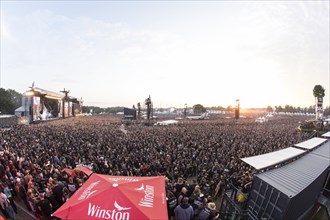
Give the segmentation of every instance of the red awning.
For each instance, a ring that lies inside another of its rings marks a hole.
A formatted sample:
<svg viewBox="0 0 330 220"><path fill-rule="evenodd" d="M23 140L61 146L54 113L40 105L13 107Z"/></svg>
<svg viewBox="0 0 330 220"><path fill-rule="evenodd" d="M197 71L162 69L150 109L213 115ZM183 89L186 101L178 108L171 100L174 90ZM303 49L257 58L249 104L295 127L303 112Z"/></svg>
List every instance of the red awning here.
<svg viewBox="0 0 330 220"><path fill-rule="evenodd" d="M164 220L168 219L167 212L165 185L165 180L164 176L152 177L138 177L112 176L97 174L94 173L72 197L56 211L52 215L62 219L74 220L93 219L107 219L114 220L121 219L126 220L141 219L145 220L150 219Z"/></svg>
<svg viewBox="0 0 330 220"><path fill-rule="evenodd" d="M93 172L93 171L86 167L81 165L77 165L79 166L76 166L75 170L76 170L80 171L84 173L88 176L90 176Z"/></svg>
<svg viewBox="0 0 330 220"><path fill-rule="evenodd" d="M71 176L75 176L75 171L72 169L68 168L64 168L63 170L62 168L62 173L64 171L65 172L69 175Z"/></svg>

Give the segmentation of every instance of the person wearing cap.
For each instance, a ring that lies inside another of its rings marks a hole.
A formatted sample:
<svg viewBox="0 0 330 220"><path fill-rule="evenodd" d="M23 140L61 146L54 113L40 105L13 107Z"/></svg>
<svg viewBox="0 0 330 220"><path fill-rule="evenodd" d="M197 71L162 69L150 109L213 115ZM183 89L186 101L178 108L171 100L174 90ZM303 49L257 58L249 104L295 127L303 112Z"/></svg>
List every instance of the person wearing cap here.
<svg viewBox="0 0 330 220"><path fill-rule="evenodd" d="M206 207L202 209L198 216L198 220L214 220L219 218L219 214L217 210L216 211L216 206L214 202L209 202Z"/></svg>
<svg viewBox="0 0 330 220"><path fill-rule="evenodd" d="M175 217L176 220L192 220L194 216L194 212L192 206L189 204L188 203L189 199L186 197L185 196L182 200L182 203L179 205L174 209Z"/></svg>
<svg viewBox="0 0 330 220"><path fill-rule="evenodd" d="M218 219L219 217L219 213L217 209L216 204L213 202L209 202L208 205L207 205L210 210L211 210L215 217L211 218L214 219Z"/></svg>

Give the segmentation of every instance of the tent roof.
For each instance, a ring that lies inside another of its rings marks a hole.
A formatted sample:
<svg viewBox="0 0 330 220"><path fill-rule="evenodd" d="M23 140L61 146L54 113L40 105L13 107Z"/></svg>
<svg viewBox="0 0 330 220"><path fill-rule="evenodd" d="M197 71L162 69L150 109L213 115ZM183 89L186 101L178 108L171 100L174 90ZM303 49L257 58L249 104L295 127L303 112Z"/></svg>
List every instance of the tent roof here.
<svg viewBox="0 0 330 220"><path fill-rule="evenodd" d="M256 175L261 179L274 187L288 196L292 197L296 195L302 191L311 184L330 166L329 159L329 155L328 158L317 155L323 152L329 152L330 148L329 142L321 146L316 150L291 163L277 169L275 169Z"/></svg>
<svg viewBox="0 0 330 220"><path fill-rule="evenodd" d="M159 122L155 123L158 125L169 125L178 124L178 121L176 120L167 120Z"/></svg>
<svg viewBox="0 0 330 220"><path fill-rule="evenodd" d="M308 140L297 144L293 146L299 147L305 149L312 149L320 145L326 141L328 140L323 138L314 137L314 138Z"/></svg>
<svg viewBox="0 0 330 220"><path fill-rule="evenodd" d="M322 137L330 137L330 131L322 135Z"/></svg>
<svg viewBox="0 0 330 220"><path fill-rule="evenodd" d="M328 159L330 164L330 141L328 141L322 145L311 152L311 154L319 155L320 156Z"/></svg>
<svg viewBox="0 0 330 220"><path fill-rule="evenodd" d="M8 118L15 117L15 115L0 115L0 118Z"/></svg>
<svg viewBox="0 0 330 220"><path fill-rule="evenodd" d="M164 176L146 177L118 176L112 176L93 173L85 183L58 209L52 214L55 216L62 219L96 219L153 219L168 219L165 187L165 180Z"/></svg>
<svg viewBox="0 0 330 220"><path fill-rule="evenodd" d="M90 176L93 172L93 171L86 167L82 165L77 165L75 169L81 171L87 175L88 176Z"/></svg>
<svg viewBox="0 0 330 220"><path fill-rule="evenodd" d="M17 112L23 112L28 111L28 108L26 106L22 106L18 108L14 111Z"/></svg>
<svg viewBox="0 0 330 220"><path fill-rule="evenodd" d="M302 154L306 151L292 147L290 147L284 149L273 152L255 156L243 158L240 159L252 166L258 170L266 168L280 163L285 161Z"/></svg>

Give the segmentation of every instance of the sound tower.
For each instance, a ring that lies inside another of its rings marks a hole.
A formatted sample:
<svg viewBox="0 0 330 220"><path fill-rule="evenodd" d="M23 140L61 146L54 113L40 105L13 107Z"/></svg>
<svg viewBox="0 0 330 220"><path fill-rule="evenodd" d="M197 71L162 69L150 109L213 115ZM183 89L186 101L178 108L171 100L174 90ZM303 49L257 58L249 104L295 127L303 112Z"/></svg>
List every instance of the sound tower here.
<svg viewBox="0 0 330 220"><path fill-rule="evenodd" d="M240 105L240 101L238 98L236 101L235 115L235 119L239 119L239 115Z"/></svg>

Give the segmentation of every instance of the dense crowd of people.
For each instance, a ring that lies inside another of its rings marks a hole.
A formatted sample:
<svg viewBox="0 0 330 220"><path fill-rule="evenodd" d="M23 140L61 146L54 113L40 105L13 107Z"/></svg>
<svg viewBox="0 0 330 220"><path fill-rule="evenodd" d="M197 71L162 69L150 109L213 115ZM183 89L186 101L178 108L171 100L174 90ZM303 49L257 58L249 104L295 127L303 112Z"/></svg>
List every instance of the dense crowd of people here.
<svg viewBox="0 0 330 220"><path fill-rule="evenodd" d="M96 173L120 176L155 176L162 175L166 176L166 184L169 217L176 215L176 219L183 219L179 216L196 216L209 212L209 219L219 217L214 202L215 197L219 195L229 182L244 190L255 174L255 170L240 160L240 158L266 153L285 148L308 139L308 134L299 132L295 129L300 121L305 119L301 117L278 116L266 123L257 123L252 119L242 119L238 120L221 118L222 119L199 121L183 121L173 126L146 126L136 123L123 127L121 120L112 116L90 116L73 118L25 126L21 125L5 130L0 130L0 149L1 155L0 174L1 182L0 209L5 216L14 219L17 211L14 198L23 201L27 209L35 214L37 218L50 219L52 213L66 201L83 183L88 177L81 172L74 176L69 175L62 169L67 168L74 169L79 163L91 168Z"/></svg>

